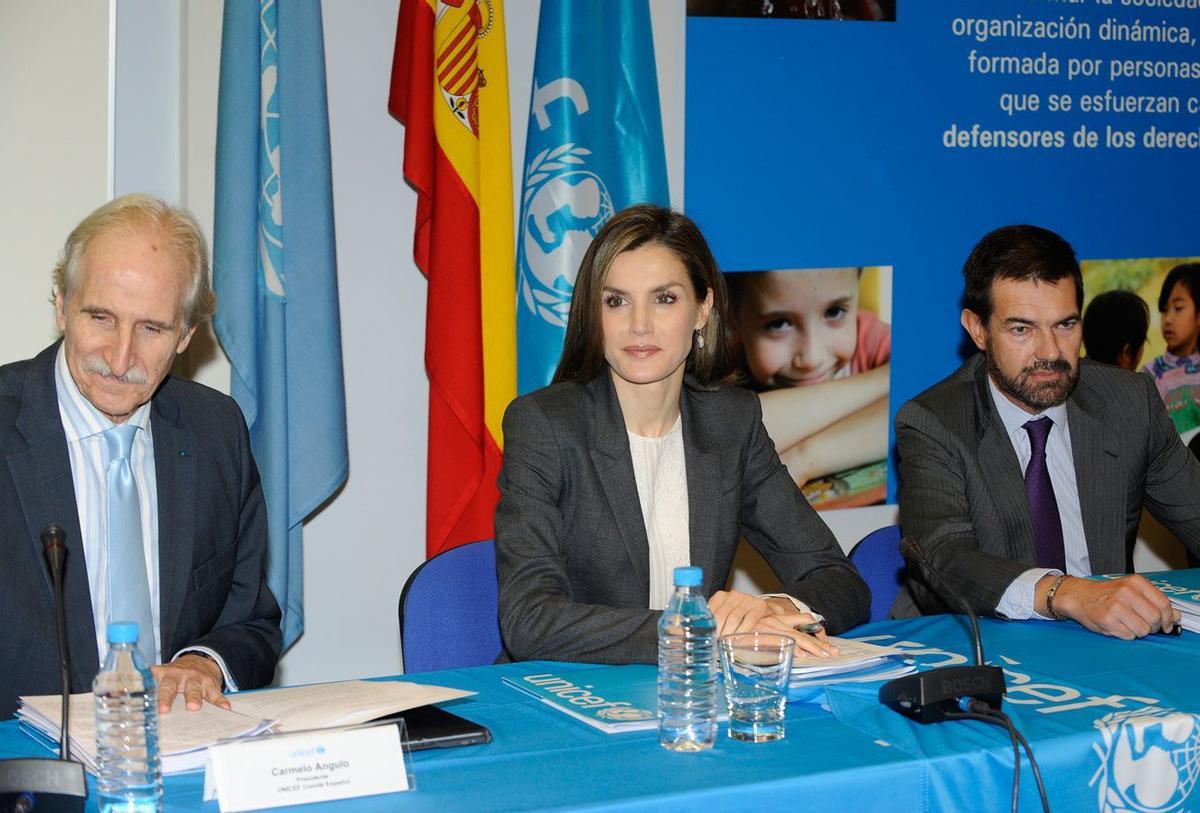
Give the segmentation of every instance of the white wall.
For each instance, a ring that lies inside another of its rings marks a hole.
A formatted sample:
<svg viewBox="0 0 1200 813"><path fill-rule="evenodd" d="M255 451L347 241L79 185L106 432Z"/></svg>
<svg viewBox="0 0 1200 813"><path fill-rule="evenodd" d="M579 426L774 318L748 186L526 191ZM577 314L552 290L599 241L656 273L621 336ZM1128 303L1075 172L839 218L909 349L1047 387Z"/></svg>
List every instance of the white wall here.
<svg viewBox="0 0 1200 813"><path fill-rule="evenodd" d="M107 3L48 0L41 2L0 2L0 193L0 272L3 282L0 298L0 361L30 357L51 342L57 335L49 299L51 269L71 227L108 196L108 90L109 12Z"/></svg>
<svg viewBox="0 0 1200 813"><path fill-rule="evenodd" d="M153 194L170 201L181 201L181 109L188 101L182 93L181 20L183 9L180 4L158 0L122 0L111 4L115 14L114 60L112 66L112 165L111 192L113 196L142 192Z"/></svg>

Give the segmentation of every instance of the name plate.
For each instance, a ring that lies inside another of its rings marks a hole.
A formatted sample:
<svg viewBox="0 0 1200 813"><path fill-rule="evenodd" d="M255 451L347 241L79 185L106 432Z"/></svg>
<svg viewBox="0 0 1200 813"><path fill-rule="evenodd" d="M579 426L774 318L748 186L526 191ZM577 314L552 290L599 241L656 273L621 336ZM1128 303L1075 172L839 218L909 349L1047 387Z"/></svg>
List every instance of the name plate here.
<svg viewBox="0 0 1200 813"><path fill-rule="evenodd" d="M217 799L222 813L229 813L405 791L410 789L399 729L394 723L361 728L306 731L225 742L210 748L205 781L205 800Z"/></svg>

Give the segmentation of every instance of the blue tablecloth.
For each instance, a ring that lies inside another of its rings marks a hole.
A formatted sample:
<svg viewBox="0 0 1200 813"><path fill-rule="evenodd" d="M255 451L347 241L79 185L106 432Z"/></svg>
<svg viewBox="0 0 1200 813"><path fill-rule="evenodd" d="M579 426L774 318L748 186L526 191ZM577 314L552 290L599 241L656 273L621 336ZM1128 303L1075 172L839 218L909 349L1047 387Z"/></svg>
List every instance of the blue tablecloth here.
<svg viewBox="0 0 1200 813"><path fill-rule="evenodd" d="M785 741L758 745L732 742L722 734L713 751L681 755L658 748L655 731L606 736L502 684L501 678L547 668L544 664L512 664L414 675L406 679L476 691L478 695L445 706L488 727L494 734L493 744L413 754L414 792L328 804L327 809L355 811L555 810L804 809L814 811L1007 810L1013 768L1011 744L1004 730L971 721L922 727L877 704L877 683L829 688L826 709L817 704L790 704ZM1190 634L1125 642L1088 633L1072 623L981 621L988 659L1009 671L1006 709L1034 747L1055 810L1187 810L1200 805L1193 790L1200 767L1200 695L1195 688L1200 669L1200 637ZM967 625L961 617L943 616L862 626L852 635L904 647L922 667L965 661L971 650ZM201 802L202 773L167 777L167 809L216 811L216 804ZM37 753L39 747L11 722L0 723L0 756ZM1021 809L1039 809L1032 774L1022 760Z"/></svg>

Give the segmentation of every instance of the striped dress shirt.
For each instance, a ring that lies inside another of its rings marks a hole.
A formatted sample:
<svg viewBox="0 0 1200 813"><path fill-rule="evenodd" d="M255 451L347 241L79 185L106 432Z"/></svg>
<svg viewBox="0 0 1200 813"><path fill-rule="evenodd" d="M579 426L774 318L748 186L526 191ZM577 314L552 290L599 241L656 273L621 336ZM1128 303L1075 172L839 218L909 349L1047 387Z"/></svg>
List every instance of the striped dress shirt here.
<svg viewBox="0 0 1200 813"><path fill-rule="evenodd" d="M66 362L64 345L59 348L54 368L59 410L67 441L91 596L98 650L102 660L107 650L106 628L109 621L107 526L107 457L103 433L116 425L83 396L73 379ZM160 634L157 546L157 493L149 401L131 415L127 422L140 428L135 434L130 457L130 464L139 496L142 536L150 594L156 662L162 662Z"/></svg>
<svg viewBox="0 0 1200 813"><path fill-rule="evenodd" d="M109 618L106 451L103 433L116 425L83 396L73 379L66 361L65 344L58 349L55 367L55 378L59 411L67 442L91 597L98 651L101 662L107 651L106 629ZM139 427L131 449L130 464L139 496L145 563L150 594L155 658L157 664L165 661L161 638L158 553L158 500L150 410L151 403L147 402L134 411L126 423ZM200 652L212 658L219 665L227 691L236 691L236 685L223 659L209 647L188 647L173 655L172 660L187 652Z"/></svg>
<svg viewBox="0 0 1200 813"><path fill-rule="evenodd" d="M1047 440L1046 451L1047 464L1058 508L1062 528L1066 567L1069 574L1080 576L1091 575L1090 561L1084 532L1069 429L1066 403L1048 409L1036 416L1025 412L1011 402L999 390L989 376L988 383L995 406L1024 473L1032 457L1032 447L1023 423L1042 416L1050 418L1054 423ZM1046 574L1060 574L1059 570L1034 567L1026 571L1007 588L997 605L997 613L1011 619L1046 618L1035 611L1035 585Z"/></svg>

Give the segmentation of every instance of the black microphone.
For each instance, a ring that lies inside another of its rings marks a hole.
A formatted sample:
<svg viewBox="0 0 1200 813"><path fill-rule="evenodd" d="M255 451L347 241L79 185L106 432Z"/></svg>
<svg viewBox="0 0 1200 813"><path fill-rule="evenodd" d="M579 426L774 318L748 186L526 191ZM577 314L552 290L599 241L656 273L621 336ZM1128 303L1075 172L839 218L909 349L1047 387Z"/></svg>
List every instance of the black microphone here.
<svg viewBox="0 0 1200 813"><path fill-rule="evenodd" d="M971 624L973 640L975 651L975 662L977 666L985 666L981 636L979 630L977 616L969 604L941 575L928 559L923 549L917 540L905 537L900 544L900 551L906 558L914 560L927 572L932 576L949 597L956 601L968 617Z"/></svg>
<svg viewBox="0 0 1200 813"><path fill-rule="evenodd" d="M938 584L946 595L962 607L970 621L975 652L975 665L943 667L896 678L881 686L879 693L880 702L903 714L923 723L939 722L947 719L946 712L956 713L964 708L962 701L974 699L999 712L1006 689L1002 668L985 664L977 617L967 601L951 587L934 566L916 540L905 538L899 546L905 557L918 563Z"/></svg>
<svg viewBox="0 0 1200 813"><path fill-rule="evenodd" d="M66 534L62 527L52 523L42 532L43 552L51 577L55 606L60 665L62 701L60 758L56 760L43 758L17 758L0 760L0 813L29 813L33 811L82 813L87 795L86 777L83 765L69 759L69 733L70 669L67 645L65 607L63 599L63 572L66 555Z"/></svg>
<svg viewBox="0 0 1200 813"><path fill-rule="evenodd" d="M62 694L61 729L63 733L60 744L60 759L66 762L69 758L68 748L70 681L69 657L67 644L65 610L63 595L63 567L67 553L66 542L66 533L61 526L53 523L45 528L41 536L43 544L43 552L51 577L56 608L56 623L60 664L60 690Z"/></svg>

